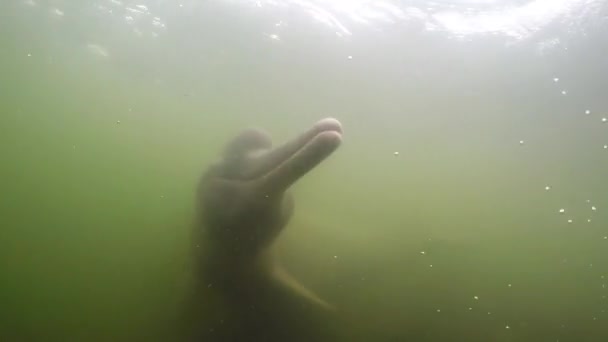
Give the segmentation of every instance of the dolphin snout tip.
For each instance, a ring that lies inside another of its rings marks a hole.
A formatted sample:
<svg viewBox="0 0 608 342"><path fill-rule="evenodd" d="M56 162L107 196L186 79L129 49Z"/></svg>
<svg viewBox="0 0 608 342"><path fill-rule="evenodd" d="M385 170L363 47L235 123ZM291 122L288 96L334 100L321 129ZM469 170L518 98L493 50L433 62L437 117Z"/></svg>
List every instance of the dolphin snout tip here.
<svg viewBox="0 0 608 342"><path fill-rule="evenodd" d="M329 118L325 118L318 121L315 126L316 126L322 131L334 131L339 133L343 133L342 126L342 125L339 120L336 119L331 117L327 117Z"/></svg>
<svg viewBox="0 0 608 342"><path fill-rule="evenodd" d="M323 146L327 146L330 149L334 149L338 147L341 143L342 141L342 133L335 130L329 130L327 131L323 131L322 133L318 134L316 138Z"/></svg>

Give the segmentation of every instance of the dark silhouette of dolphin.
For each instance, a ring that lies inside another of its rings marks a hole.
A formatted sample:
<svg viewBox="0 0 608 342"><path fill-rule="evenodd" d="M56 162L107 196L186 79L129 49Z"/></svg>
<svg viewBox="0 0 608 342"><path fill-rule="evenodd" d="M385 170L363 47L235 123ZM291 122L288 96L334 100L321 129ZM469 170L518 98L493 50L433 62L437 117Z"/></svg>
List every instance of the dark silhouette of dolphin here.
<svg viewBox="0 0 608 342"><path fill-rule="evenodd" d="M199 317L193 324L195 332L187 340L200 341L296 341L315 338L311 331L320 328L312 322L319 311L331 311L332 307L289 275L276 261L270 247L291 218L294 208L293 198L286 190L336 150L342 141L342 127L338 120L327 118L317 122L308 131L273 149L270 136L261 130L251 129L243 131L227 144L219 160L204 173L197 189L197 212L195 228L195 291L198 295L190 301Z"/></svg>

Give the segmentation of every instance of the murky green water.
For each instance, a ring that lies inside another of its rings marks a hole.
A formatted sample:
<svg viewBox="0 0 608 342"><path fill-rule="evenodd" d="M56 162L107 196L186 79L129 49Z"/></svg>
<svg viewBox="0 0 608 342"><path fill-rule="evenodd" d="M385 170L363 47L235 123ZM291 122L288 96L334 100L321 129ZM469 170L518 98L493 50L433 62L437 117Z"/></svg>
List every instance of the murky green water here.
<svg viewBox="0 0 608 342"><path fill-rule="evenodd" d="M341 120L345 139L339 151L295 186L296 215L277 243L281 259L302 282L347 314L365 341L608 341L608 132L606 3L602 1L516 1L510 5L495 2L427 3L416 1L361 6L350 2L325 3L253 1L157 2L79 1L12 1L0 3L0 150L2 158L0 169L0 341L171 341L175 313L186 286L195 182L206 166L215 159L223 144L241 129L252 125L266 128L280 142L328 115Z"/></svg>

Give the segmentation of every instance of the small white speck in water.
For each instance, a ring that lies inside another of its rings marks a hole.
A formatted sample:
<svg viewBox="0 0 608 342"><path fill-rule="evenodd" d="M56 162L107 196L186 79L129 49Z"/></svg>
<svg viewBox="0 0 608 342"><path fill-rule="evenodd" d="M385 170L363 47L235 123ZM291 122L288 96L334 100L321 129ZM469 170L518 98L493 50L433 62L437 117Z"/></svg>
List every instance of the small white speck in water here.
<svg viewBox="0 0 608 342"><path fill-rule="evenodd" d="M603 147L604 149L608 149L608 145L604 145Z"/></svg>
<svg viewBox="0 0 608 342"><path fill-rule="evenodd" d="M471 311L472 309L472 307L469 307L468 310Z"/></svg>
<svg viewBox="0 0 608 342"><path fill-rule="evenodd" d="M336 259L339 257L336 255L334 255L333 258Z"/></svg>
<svg viewBox="0 0 608 342"><path fill-rule="evenodd" d="M561 93L563 95L567 95L567 91L566 90L562 90Z"/></svg>
<svg viewBox="0 0 608 342"><path fill-rule="evenodd" d="M604 240L608 240L608 236L604 236L604 238L603 236Z"/></svg>
<svg viewBox="0 0 608 342"><path fill-rule="evenodd" d="M553 80L555 82L559 82L559 78L558 77L554 77Z"/></svg>
<svg viewBox="0 0 608 342"><path fill-rule="evenodd" d="M592 220L591 219L587 219L587 221L589 224Z"/></svg>
<svg viewBox="0 0 608 342"><path fill-rule="evenodd" d="M607 123L608 119L605 117L600 120L605 123L606 121Z"/></svg>
<svg viewBox="0 0 608 342"><path fill-rule="evenodd" d="M559 213L565 213L565 209L561 208L563 209L559 209Z"/></svg>
<svg viewBox="0 0 608 342"><path fill-rule="evenodd" d="M420 253L421 255L425 255L426 254L425 251L421 251Z"/></svg>
<svg viewBox="0 0 608 342"><path fill-rule="evenodd" d="M595 206L591 206L591 210L594 211L598 210L597 209Z"/></svg>
<svg viewBox="0 0 608 342"><path fill-rule="evenodd" d="M585 110L585 114L588 115L592 112L589 110Z"/></svg>
<svg viewBox="0 0 608 342"><path fill-rule="evenodd" d="M442 311L439 309L437 309L436 312L440 313Z"/></svg>
<svg viewBox="0 0 608 342"><path fill-rule="evenodd" d="M27 56L30 57L32 56L31 53L28 53Z"/></svg>
<svg viewBox="0 0 608 342"><path fill-rule="evenodd" d="M350 54L347 58L350 60L354 59L353 58L352 54L351 56Z"/></svg>
<svg viewBox="0 0 608 342"><path fill-rule="evenodd" d="M428 266L431 268L434 266L432 264Z"/></svg>
<svg viewBox="0 0 608 342"><path fill-rule="evenodd" d="M508 287L512 287L512 283L511 285L509 282Z"/></svg>
<svg viewBox="0 0 608 342"><path fill-rule="evenodd" d="M116 123L119 124L122 122L119 120L117 120Z"/></svg>
<svg viewBox="0 0 608 342"><path fill-rule="evenodd" d="M91 53L99 57L109 57L109 52L103 47L99 45L91 43L88 43L86 46L87 50Z"/></svg>
<svg viewBox="0 0 608 342"><path fill-rule="evenodd" d="M477 296L472 297L476 300L477 300L480 298Z"/></svg>
<svg viewBox="0 0 608 342"><path fill-rule="evenodd" d="M524 140L520 140L519 143L521 145L525 144L524 143Z"/></svg>
<svg viewBox="0 0 608 342"><path fill-rule="evenodd" d="M567 221L568 223L572 223L574 221L572 219L568 219Z"/></svg>
<svg viewBox="0 0 608 342"><path fill-rule="evenodd" d="M394 154L394 156L398 156L399 154L400 153L396 151L392 154Z"/></svg>
<svg viewBox="0 0 608 342"><path fill-rule="evenodd" d="M506 324L505 329L510 329L510 327L511 326L507 325Z"/></svg>
<svg viewBox="0 0 608 342"><path fill-rule="evenodd" d="M545 190L547 190L547 191L551 189L551 187L549 186L545 186Z"/></svg>

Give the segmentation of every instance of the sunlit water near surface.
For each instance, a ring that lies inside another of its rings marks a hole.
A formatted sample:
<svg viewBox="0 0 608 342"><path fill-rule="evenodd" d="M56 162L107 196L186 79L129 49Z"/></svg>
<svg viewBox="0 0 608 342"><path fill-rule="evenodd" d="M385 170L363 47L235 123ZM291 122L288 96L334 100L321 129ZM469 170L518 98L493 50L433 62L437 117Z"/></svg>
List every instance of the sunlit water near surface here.
<svg viewBox="0 0 608 342"><path fill-rule="evenodd" d="M137 1L1 1L0 6L0 148L2 159L0 170L0 341L170 341L171 316L183 291L188 262L194 186L203 169L216 158L224 143L241 129L252 125L266 128L278 142L292 136L324 116L337 117L345 127L344 143L337 153L293 188L297 203L296 215L277 243L281 259L300 280L330 302L356 315L354 323L377 341L608 341L608 43L608 2L599 0L287 1Z"/></svg>

